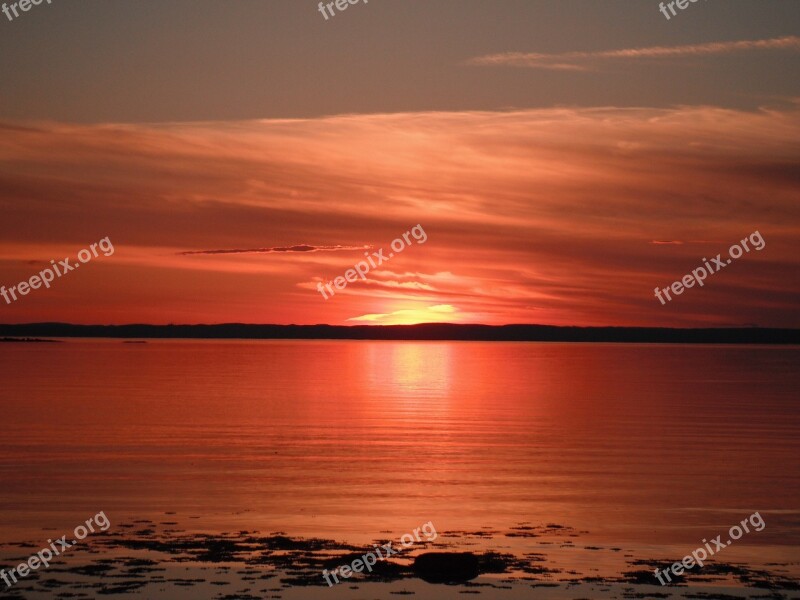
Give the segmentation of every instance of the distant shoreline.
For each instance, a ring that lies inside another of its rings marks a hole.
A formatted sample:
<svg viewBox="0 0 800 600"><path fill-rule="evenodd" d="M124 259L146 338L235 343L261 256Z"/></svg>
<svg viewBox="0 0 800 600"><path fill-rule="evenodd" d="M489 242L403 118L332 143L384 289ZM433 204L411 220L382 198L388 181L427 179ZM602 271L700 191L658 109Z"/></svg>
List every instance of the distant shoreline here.
<svg viewBox="0 0 800 600"><path fill-rule="evenodd" d="M91 338L160 339L276 339L454 341L584 342L715 344L800 344L800 329L752 328L713 328L691 329L621 327L563 327L540 325L506 325L502 326L445 324L398 325L390 326L270 325L238 324L196 325L77 325L62 323L34 323L30 324L0 324L0 336L10 337L65 338L76 337Z"/></svg>
<svg viewBox="0 0 800 600"><path fill-rule="evenodd" d="M58 340L46 339L30 338L4 337L0 339L0 343L58 343Z"/></svg>

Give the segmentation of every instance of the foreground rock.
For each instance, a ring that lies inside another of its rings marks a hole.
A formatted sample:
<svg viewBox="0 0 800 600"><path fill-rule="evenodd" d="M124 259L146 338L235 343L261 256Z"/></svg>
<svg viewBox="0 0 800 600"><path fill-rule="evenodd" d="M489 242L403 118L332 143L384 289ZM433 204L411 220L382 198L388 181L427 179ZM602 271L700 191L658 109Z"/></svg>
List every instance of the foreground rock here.
<svg viewBox="0 0 800 600"><path fill-rule="evenodd" d="M480 573L479 558L471 553L440 553L425 553L415 558L412 569L416 576L430 583L456 584L463 583L477 577Z"/></svg>

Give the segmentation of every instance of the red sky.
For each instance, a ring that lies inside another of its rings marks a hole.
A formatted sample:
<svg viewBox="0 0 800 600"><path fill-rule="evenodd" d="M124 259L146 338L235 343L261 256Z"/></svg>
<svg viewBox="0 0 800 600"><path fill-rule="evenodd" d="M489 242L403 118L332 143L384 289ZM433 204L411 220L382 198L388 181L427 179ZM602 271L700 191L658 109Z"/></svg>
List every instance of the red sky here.
<svg viewBox="0 0 800 600"><path fill-rule="evenodd" d="M0 322L65 321L80 323L403 323L423 321L668 326L798 326L798 173L800 112L795 104L782 110L737 110L708 107L661 109L597 108L422 112L297 119L113 125L24 124L4 126L0 138L3 232L0 242L0 282L9 287L101 239L108 235L116 250L10 304L0 301ZM663 288L758 229L767 247L749 253L663 307L654 297L654 286ZM424 244L416 243L326 301L316 289L363 259L365 245L376 251L419 224L428 236ZM320 250L183 254L188 251L285 248L305 244Z"/></svg>

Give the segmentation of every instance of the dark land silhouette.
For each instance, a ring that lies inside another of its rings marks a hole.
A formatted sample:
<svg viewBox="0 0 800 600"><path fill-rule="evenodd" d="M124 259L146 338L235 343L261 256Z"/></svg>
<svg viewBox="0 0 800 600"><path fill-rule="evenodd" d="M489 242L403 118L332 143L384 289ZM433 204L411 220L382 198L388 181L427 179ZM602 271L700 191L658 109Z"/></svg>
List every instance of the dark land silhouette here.
<svg viewBox="0 0 800 600"><path fill-rule="evenodd" d="M496 326L469 324L432 324L376 326L286 325L228 324L198 325L155 325L139 324L117 325L79 325L63 323L33 323L29 324L0 324L0 336L50 338L83 337L87 338L208 339L329 339L386 340L521 341L651 343L775 344L800 344L800 330L771 328L710 328L694 329L615 327L563 327L525 324Z"/></svg>

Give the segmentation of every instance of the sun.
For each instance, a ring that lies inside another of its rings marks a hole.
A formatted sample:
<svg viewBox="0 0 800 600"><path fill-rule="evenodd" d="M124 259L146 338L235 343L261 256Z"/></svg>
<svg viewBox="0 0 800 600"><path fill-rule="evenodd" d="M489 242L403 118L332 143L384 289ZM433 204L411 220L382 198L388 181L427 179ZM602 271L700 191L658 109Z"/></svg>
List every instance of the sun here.
<svg viewBox="0 0 800 600"><path fill-rule="evenodd" d="M424 307L400 309L387 313L381 313L367 314L348 319L348 321L381 325L410 325L423 323L440 322L454 322L459 320L457 314L458 310L451 305L445 304Z"/></svg>

